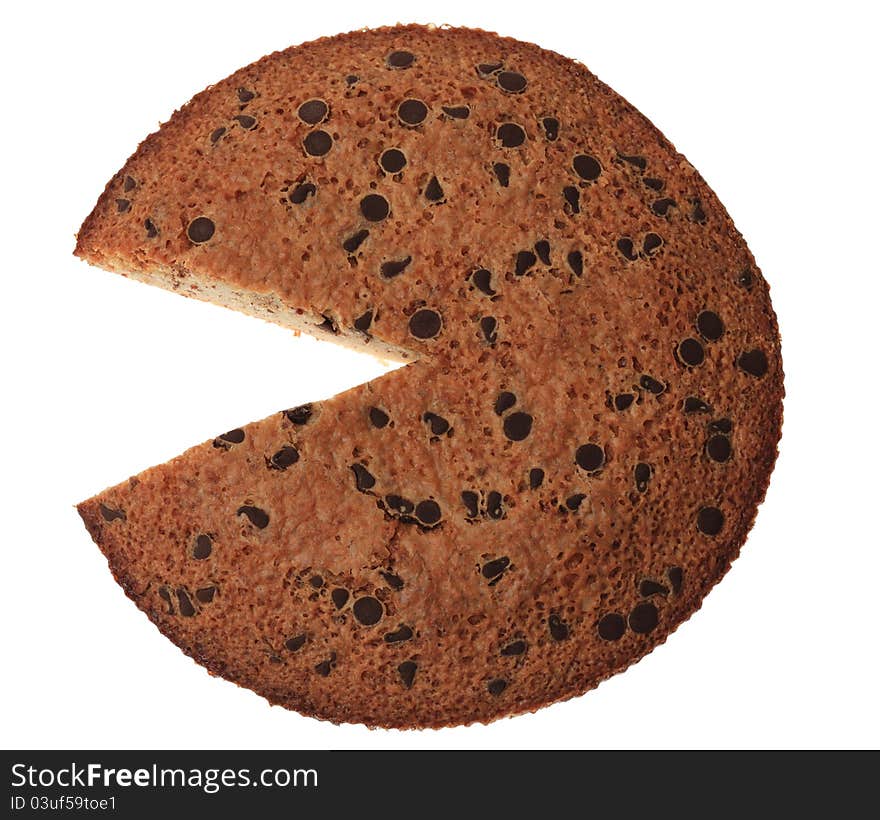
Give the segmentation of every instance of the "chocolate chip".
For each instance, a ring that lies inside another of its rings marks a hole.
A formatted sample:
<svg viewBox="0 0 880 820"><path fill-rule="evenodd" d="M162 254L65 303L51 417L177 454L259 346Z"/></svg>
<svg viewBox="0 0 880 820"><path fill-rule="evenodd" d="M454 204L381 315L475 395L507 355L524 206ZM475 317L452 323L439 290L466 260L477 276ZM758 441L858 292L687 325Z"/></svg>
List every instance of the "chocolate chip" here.
<svg viewBox="0 0 880 820"><path fill-rule="evenodd" d="M501 575L508 567L510 563L510 559L508 557L504 556L487 562L483 567L481 571L484 578L489 579L493 579Z"/></svg>
<svg viewBox="0 0 880 820"><path fill-rule="evenodd" d="M374 625L382 619L384 613L384 609L381 603L375 598L371 596L364 596L356 600L353 605L353 612L356 619L362 624L368 626Z"/></svg>
<svg viewBox="0 0 880 820"><path fill-rule="evenodd" d="M237 515L243 514L247 517L251 524L260 529L264 529L269 524L269 516L264 510L250 505L246 505L238 508Z"/></svg>
<svg viewBox="0 0 880 820"><path fill-rule="evenodd" d="M666 216L671 208L676 206L676 201L668 197L659 199L653 202L651 206L651 209L653 213L659 216Z"/></svg>
<svg viewBox="0 0 880 820"><path fill-rule="evenodd" d="M399 104L398 111L398 116L402 123L409 126L416 126L422 123L428 115L428 108L425 103L417 99L408 99Z"/></svg>
<svg viewBox="0 0 880 820"><path fill-rule="evenodd" d="M494 345L497 340L497 320L491 316L481 318L480 323L480 328L486 342L490 345Z"/></svg>
<svg viewBox="0 0 880 820"><path fill-rule="evenodd" d="M374 487L376 483L374 476L366 469L363 464L357 463L353 463L350 467L354 474L355 478L356 489L361 492L366 492Z"/></svg>
<svg viewBox="0 0 880 820"><path fill-rule="evenodd" d="M556 118L550 117L544 117L541 122L544 131L547 139L550 141L554 141L558 138L560 123Z"/></svg>
<svg viewBox="0 0 880 820"><path fill-rule="evenodd" d="M708 426L709 431L721 433L727 435L731 433L733 428L732 421L728 418L720 418L710 422Z"/></svg>
<svg viewBox="0 0 880 820"><path fill-rule="evenodd" d="M324 677L328 677L330 674L334 665L332 660L325 660L315 665L315 670L320 676Z"/></svg>
<svg viewBox="0 0 880 820"><path fill-rule="evenodd" d="M187 592L184 588L178 588L176 592L178 603L178 609L181 616L188 617L193 617L196 613L195 607L194 608Z"/></svg>
<svg viewBox="0 0 880 820"><path fill-rule="evenodd" d="M627 237L622 237L617 241L616 246L618 250L624 257L630 261L635 261L638 257L638 255L634 248L634 244L631 238Z"/></svg>
<svg viewBox="0 0 880 820"><path fill-rule="evenodd" d="M639 383L642 388L655 395L661 395L666 389L666 385L649 375L646 374L641 376Z"/></svg>
<svg viewBox="0 0 880 820"><path fill-rule="evenodd" d="M689 414L710 412L711 408L705 401L697 397L687 397L684 401L683 408L685 413Z"/></svg>
<svg viewBox="0 0 880 820"><path fill-rule="evenodd" d="M372 324L373 318L373 310L368 310L354 320L354 328L358 331L364 333L368 332Z"/></svg>
<svg viewBox="0 0 880 820"><path fill-rule="evenodd" d="M637 634L648 634L658 625L658 613L657 609L653 604L647 603L642 603L635 606L629 615L628 621L630 629Z"/></svg>
<svg viewBox="0 0 880 820"><path fill-rule="evenodd" d="M746 289L750 289L752 286L754 281L754 277L751 269L745 268L736 276L736 283L740 286Z"/></svg>
<svg viewBox="0 0 880 820"><path fill-rule="evenodd" d="M245 439L245 434L243 430L239 429L235 429L221 435L219 439L226 442L234 444L241 444Z"/></svg>
<svg viewBox="0 0 880 820"><path fill-rule="evenodd" d="M477 65L477 73L483 77L488 77L501 69L504 63L485 63Z"/></svg>
<svg viewBox="0 0 880 820"><path fill-rule="evenodd" d="M698 511L697 520L697 527L701 533L711 536L715 536L722 530L725 518L722 512L717 507L703 507Z"/></svg>
<svg viewBox="0 0 880 820"><path fill-rule="evenodd" d="M315 196L317 189L313 183L302 183L293 188L290 192L288 198L291 203L298 205L302 204L310 197Z"/></svg>
<svg viewBox="0 0 880 820"><path fill-rule="evenodd" d="M314 575L310 577L309 582L312 587L316 589L321 589L324 584L324 580L322 576L318 575Z"/></svg>
<svg viewBox="0 0 880 820"><path fill-rule="evenodd" d="M424 194L426 199L431 202L441 202L444 198L444 191L436 176L432 176L425 189Z"/></svg>
<svg viewBox="0 0 880 820"><path fill-rule="evenodd" d="M618 157L620 160L636 167L641 171L645 170L647 166L647 160L643 157L635 155L625 155L618 152Z"/></svg>
<svg viewBox="0 0 880 820"><path fill-rule="evenodd" d="M701 336L708 341L716 341L720 339L724 332L724 325L720 317L714 311L704 310L699 313L696 319L696 326Z"/></svg>
<svg viewBox="0 0 880 820"><path fill-rule="evenodd" d="M232 118L237 121L241 127L247 130L252 130L256 125L256 120L253 116L245 115L238 115Z"/></svg>
<svg viewBox="0 0 880 820"><path fill-rule="evenodd" d="M533 419L531 415L522 411L518 411L510 414L504 419L503 426L504 433L509 440L514 441L521 441L528 437L532 429Z"/></svg>
<svg viewBox="0 0 880 820"><path fill-rule="evenodd" d="M691 220L699 224L704 224L707 220L707 216L700 200L694 198L691 202L692 206L690 217Z"/></svg>
<svg viewBox="0 0 880 820"><path fill-rule="evenodd" d="M286 640L284 645L290 652L296 652L304 646L307 640L307 636L304 634L300 634Z"/></svg>
<svg viewBox="0 0 880 820"><path fill-rule="evenodd" d="M516 640L505 646L500 650L500 654L505 657L513 657L521 655L525 653L527 648L526 642L522 640Z"/></svg>
<svg viewBox="0 0 880 820"><path fill-rule="evenodd" d="M396 174L403 170L407 163L406 157L402 151L396 148L391 148L386 150L380 155L379 164L383 171L389 174Z"/></svg>
<svg viewBox="0 0 880 820"><path fill-rule="evenodd" d="M706 451L709 458L716 462L722 463L727 462L730 458L732 450L729 439L724 435L714 435L708 441L706 445Z"/></svg>
<svg viewBox="0 0 880 820"><path fill-rule="evenodd" d="M348 590L339 586L331 591L331 599L337 610L341 609L345 606L349 599L350 595Z"/></svg>
<svg viewBox="0 0 880 820"><path fill-rule="evenodd" d="M658 582L648 579L644 579L639 584L639 594L646 599L655 595L660 595L664 597L669 594L669 589L664 585Z"/></svg>
<svg viewBox="0 0 880 820"><path fill-rule="evenodd" d="M567 256L567 262L573 273L577 276L582 276L583 270L583 256L581 251L576 250L570 252Z"/></svg>
<svg viewBox="0 0 880 820"><path fill-rule="evenodd" d="M399 665L397 669L404 686L408 689L413 686L414 681L417 670L417 664L412 661L405 661Z"/></svg>
<svg viewBox="0 0 880 820"><path fill-rule="evenodd" d="M377 222L384 220L390 214L390 206L387 200L383 196L376 194L369 194L360 201L360 210L362 214L368 221Z"/></svg>
<svg viewBox="0 0 880 820"><path fill-rule="evenodd" d="M359 80L359 76L352 74L348 74L350 75L346 75L345 80L346 84L350 87L355 85Z"/></svg>
<svg viewBox="0 0 880 820"><path fill-rule="evenodd" d="M217 590L215 586L210 586L197 589L195 595L197 600L201 603L205 604L212 603Z"/></svg>
<svg viewBox="0 0 880 820"><path fill-rule="evenodd" d="M330 333L334 335L339 335L340 331L337 321L332 317L325 314L320 314L323 320L319 325L315 326L322 331Z"/></svg>
<svg viewBox="0 0 880 820"><path fill-rule="evenodd" d="M209 535L203 534L199 534L196 539L192 554L194 559L203 560L209 557L212 551L212 539Z"/></svg>
<svg viewBox="0 0 880 820"><path fill-rule="evenodd" d="M571 511L575 511L579 508L587 495L578 493L571 496L566 499L565 504L566 508Z"/></svg>
<svg viewBox="0 0 880 820"><path fill-rule="evenodd" d="M332 137L325 131L321 130L317 130L309 133L303 141L304 149L309 156L319 157L325 156L331 150L333 142Z"/></svg>
<svg viewBox="0 0 880 820"><path fill-rule="evenodd" d="M99 506L100 513L106 522L112 522L115 520L119 520L126 521L126 516L123 510L111 508L102 503Z"/></svg>
<svg viewBox="0 0 880 820"><path fill-rule="evenodd" d="M123 192L129 192L134 189L138 185L135 179L129 175L126 175L123 185Z"/></svg>
<svg viewBox="0 0 880 820"><path fill-rule="evenodd" d="M646 177L642 181L645 186L650 189L659 192L665 187L665 183L661 180L656 178Z"/></svg>
<svg viewBox="0 0 880 820"><path fill-rule="evenodd" d="M704 350L702 345L697 339L691 338L686 338L678 346L676 351L677 357L682 364L689 367L696 367L703 363L705 356Z"/></svg>
<svg viewBox="0 0 880 820"><path fill-rule="evenodd" d="M414 504L407 499L395 494L390 494L385 497L385 505L390 511L403 516L410 516L414 511Z"/></svg>
<svg viewBox="0 0 880 820"><path fill-rule="evenodd" d="M440 521L442 516L441 509L437 502L429 499L421 501L416 505L415 514L420 523L427 526L434 526Z"/></svg>
<svg viewBox="0 0 880 820"><path fill-rule="evenodd" d="M579 446L575 455L575 462L582 469L589 473L595 472L602 468L605 462L605 453L602 447L593 443L590 443Z"/></svg>
<svg viewBox="0 0 880 820"><path fill-rule="evenodd" d="M656 252L662 245L663 241L661 237L655 233L651 232L651 233L646 234L643 243L643 250L645 254L649 256Z"/></svg>
<svg viewBox="0 0 880 820"><path fill-rule="evenodd" d="M212 131L210 137L210 141L215 144L226 132L226 127L219 127Z"/></svg>
<svg viewBox="0 0 880 820"><path fill-rule="evenodd" d="M475 492L466 490L461 493L461 498L469 517L473 518L478 516L479 508L479 495Z"/></svg>
<svg viewBox="0 0 880 820"><path fill-rule="evenodd" d="M285 470L299 461L299 452L294 446L284 446L270 457L269 462L270 468L281 471Z"/></svg>
<svg viewBox="0 0 880 820"><path fill-rule="evenodd" d="M551 636L555 641L562 641L567 639L570 634L569 626L564 622L563 622L557 614L550 614L548 621L548 625Z"/></svg>
<svg viewBox="0 0 880 820"><path fill-rule="evenodd" d="M502 415L516 404L516 395L508 391L504 391L499 394L494 405L494 411L498 416Z"/></svg>
<svg viewBox="0 0 880 820"><path fill-rule="evenodd" d="M501 493L497 491L490 491L487 497L486 511L490 518L494 520L498 520L504 517L503 499Z"/></svg>
<svg viewBox="0 0 880 820"><path fill-rule="evenodd" d="M465 105L461 106L442 106L442 112L452 119L467 119L470 114L470 108Z"/></svg>
<svg viewBox="0 0 880 820"><path fill-rule="evenodd" d="M640 462L634 467L634 477L636 488L639 492L645 492L653 473L653 469L648 463Z"/></svg>
<svg viewBox="0 0 880 820"><path fill-rule="evenodd" d="M255 93L243 87L239 87L237 90L237 96L240 103L246 103L250 101L255 97Z"/></svg>
<svg viewBox="0 0 880 820"><path fill-rule="evenodd" d="M544 471L540 468L532 468L529 472L529 483L530 489L534 490L538 488L542 485L544 478Z"/></svg>
<svg viewBox="0 0 880 820"><path fill-rule="evenodd" d="M530 251L519 251L516 256L515 267L515 271L516 275L521 276L528 272L537 262L537 256Z"/></svg>
<svg viewBox="0 0 880 820"><path fill-rule="evenodd" d="M301 121L309 125L317 125L327 118L329 111L327 103L321 99L315 98L302 103L298 108L297 115Z"/></svg>
<svg viewBox="0 0 880 820"><path fill-rule="evenodd" d="M608 613L601 618L597 626L599 637L606 641L617 641L624 635L626 628L625 618L618 613Z"/></svg>
<svg viewBox="0 0 880 820"><path fill-rule="evenodd" d="M161 587L157 590L160 597L166 604L168 608L167 609L166 614L173 615L174 613L174 608L171 599L170 593L166 587Z"/></svg>
<svg viewBox="0 0 880 820"><path fill-rule="evenodd" d="M477 269L471 276L471 280L477 289L486 295L491 296L496 296L496 291L491 286L491 279L492 275L490 271L486 269Z"/></svg>
<svg viewBox="0 0 880 820"><path fill-rule="evenodd" d="M369 418L374 427L381 429L387 426L390 422L390 418L388 414L378 407L372 406L369 410Z"/></svg>
<svg viewBox="0 0 880 820"><path fill-rule="evenodd" d="M551 250L549 242L545 240L540 240L534 245L536 254L543 264L547 265L551 264L550 254Z"/></svg>
<svg viewBox="0 0 880 820"><path fill-rule="evenodd" d="M497 162L493 164L493 171L501 187L508 187L510 179L510 167L505 163Z"/></svg>
<svg viewBox="0 0 880 820"><path fill-rule="evenodd" d="M406 625L401 625L397 630L384 634L384 641L389 644L401 643L412 639L413 635L412 629Z"/></svg>
<svg viewBox="0 0 880 820"><path fill-rule="evenodd" d="M300 426L307 424L313 415L313 408L311 404L306 404L295 407L284 412L285 417L294 424Z"/></svg>
<svg viewBox="0 0 880 820"><path fill-rule="evenodd" d="M380 268L380 272L383 278L390 279L399 275L408 267L412 260L412 256L407 256L405 259L388 261L381 264Z"/></svg>
<svg viewBox="0 0 880 820"><path fill-rule="evenodd" d="M580 194L578 189L573 186L566 186L563 190L563 196L565 200L565 209L568 213L577 214L580 212Z"/></svg>
<svg viewBox="0 0 880 820"><path fill-rule="evenodd" d="M403 589L404 585L404 580L394 573L384 571L380 571L380 574L391 589L395 591L399 591Z"/></svg>
<svg viewBox="0 0 880 820"><path fill-rule="evenodd" d="M674 593L678 593L681 588L683 580L683 570L679 567L672 567L667 570L667 575Z"/></svg>
<svg viewBox="0 0 880 820"><path fill-rule="evenodd" d="M187 232L188 237L192 243L197 244L205 243L211 239L215 232L215 226L212 220L204 216L199 216L191 221L188 227Z"/></svg>
<svg viewBox="0 0 880 820"><path fill-rule="evenodd" d="M587 181L593 181L597 180L602 171L601 165L597 159L590 155L581 154L576 156L573 161L573 167L578 176Z"/></svg>
<svg viewBox="0 0 880 820"><path fill-rule="evenodd" d="M369 231L363 228L343 241L343 248L347 253L351 254L355 253L362 243L366 240L369 235Z"/></svg>
<svg viewBox="0 0 880 820"><path fill-rule="evenodd" d="M389 68L396 69L405 69L411 67L415 60L415 55L410 52L401 50L390 52L386 59L386 63Z"/></svg>
<svg viewBox="0 0 880 820"><path fill-rule="evenodd" d="M635 395L631 393L623 393L615 396L613 400L614 409L620 412L624 411L630 407L635 399Z"/></svg>
<svg viewBox="0 0 880 820"><path fill-rule="evenodd" d="M746 373L754 377L759 378L763 377L767 372L768 368L768 361L764 352L759 349L755 349L741 353L737 360L737 366Z"/></svg>
<svg viewBox="0 0 880 820"><path fill-rule="evenodd" d="M432 412L426 412L423 416L423 421L429 424L432 435L439 436L448 432L450 428L449 422L444 418Z"/></svg>
<svg viewBox="0 0 880 820"><path fill-rule="evenodd" d="M158 229L154 223L150 218L146 218L144 222L144 227L146 231L148 238L156 238L159 234Z"/></svg>
<svg viewBox="0 0 880 820"><path fill-rule="evenodd" d="M503 148L515 148L521 146L525 141L526 136L523 128L519 124L508 122L500 125L497 130L496 137Z"/></svg>
<svg viewBox="0 0 880 820"><path fill-rule="evenodd" d="M127 212L130 208L130 201L127 199L121 198L116 199L117 211L118 213L122 213Z"/></svg>
<svg viewBox="0 0 880 820"><path fill-rule="evenodd" d="M521 93L527 88L527 81L525 77L517 72L507 71L502 71L497 76L497 85L504 91L510 93Z"/></svg>
<svg viewBox="0 0 880 820"><path fill-rule="evenodd" d="M409 321L409 332L415 337L419 339L430 339L435 337L440 333L442 326L442 321L440 316L436 311L429 309L420 309L413 314Z"/></svg>
<svg viewBox="0 0 880 820"><path fill-rule="evenodd" d="M494 679L488 682L487 689L490 694L494 696L498 696L502 694L508 686L507 681L500 679Z"/></svg>

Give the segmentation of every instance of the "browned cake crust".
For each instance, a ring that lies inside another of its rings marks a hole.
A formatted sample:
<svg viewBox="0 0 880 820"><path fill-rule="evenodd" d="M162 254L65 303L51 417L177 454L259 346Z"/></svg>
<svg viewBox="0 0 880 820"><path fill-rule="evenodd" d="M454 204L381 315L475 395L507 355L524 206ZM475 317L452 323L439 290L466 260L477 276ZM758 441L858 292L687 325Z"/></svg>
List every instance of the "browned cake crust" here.
<svg viewBox="0 0 880 820"><path fill-rule="evenodd" d="M582 693L650 651L695 610L736 557L764 496L781 434L783 379L778 332L765 280L721 204L696 171L644 117L577 63L537 47L480 31L406 26L327 38L268 56L202 92L145 141L109 184L79 233L76 254L90 262L135 278L415 363L322 403L280 413L208 441L79 505L82 517L121 586L164 634L209 670L307 715L379 726L424 727L492 720Z"/></svg>

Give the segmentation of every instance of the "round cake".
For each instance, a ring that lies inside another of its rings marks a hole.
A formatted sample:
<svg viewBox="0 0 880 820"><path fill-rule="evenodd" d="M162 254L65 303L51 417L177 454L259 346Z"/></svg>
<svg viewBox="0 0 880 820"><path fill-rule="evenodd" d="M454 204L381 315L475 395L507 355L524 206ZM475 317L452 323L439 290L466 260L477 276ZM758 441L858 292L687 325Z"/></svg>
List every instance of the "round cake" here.
<svg viewBox="0 0 880 820"><path fill-rule="evenodd" d="M781 433L783 383L779 336L766 281L720 202L695 170L645 117L576 62L526 43L471 29L399 26L323 39L272 54L200 93L143 143L109 184L79 232L76 253L93 265L409 364L327 401L294 407L211 439L78 505L81 516L122 588L168 638L209 670L307 716L386 727L432 727L492 720L581 694L648 653L696 609L739 552L765 493Z"/></svg>

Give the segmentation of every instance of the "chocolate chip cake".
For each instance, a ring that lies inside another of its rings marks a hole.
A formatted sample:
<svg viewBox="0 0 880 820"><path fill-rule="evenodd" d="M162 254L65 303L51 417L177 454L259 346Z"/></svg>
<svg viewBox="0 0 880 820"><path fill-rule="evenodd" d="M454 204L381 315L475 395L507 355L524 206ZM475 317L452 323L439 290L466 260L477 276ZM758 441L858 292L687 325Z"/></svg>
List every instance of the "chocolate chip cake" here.
<svg viewBox="0 0 880 820"><path fill-rule="evenodd" d="M120 585L163 633L208 670L309 716L388 727L433 727L496 719L581 694L649 652L694 611L737 556L766 491L781 432L783 381L779 336L767 284L727 213L700 176L647 119L578 63L534 46L476 30L402 25L323 39L270 55L200 93L146 140L108 185L78 234L77 256L123 275L409 364L322 403L282 409L268 418L224 433L79 505L80 514Z"/></svg>

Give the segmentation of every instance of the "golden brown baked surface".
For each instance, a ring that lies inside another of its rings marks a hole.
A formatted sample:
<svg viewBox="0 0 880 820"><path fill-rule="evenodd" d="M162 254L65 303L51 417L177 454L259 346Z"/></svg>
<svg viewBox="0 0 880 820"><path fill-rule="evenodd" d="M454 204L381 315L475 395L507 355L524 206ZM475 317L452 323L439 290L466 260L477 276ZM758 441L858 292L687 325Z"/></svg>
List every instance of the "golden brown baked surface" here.
<svg viewBox="0 0 880 820"><path fill-rule="evenodd" d="M93 264L335 339L418 361L328 401L290 410L216 437L79 505L80 514L124 590L164 633L206 668L305 715L385 726L434 726L490 720L582 693L648 652L694 611L740 550L767 487L780 433L783 389L779 337L766 283L721 204L695 170L644 117L579 64L531 45L475 30L409 26L346 34L272 54L199 94L143 143L107 188L79 233L76 253Z"/></svg>

